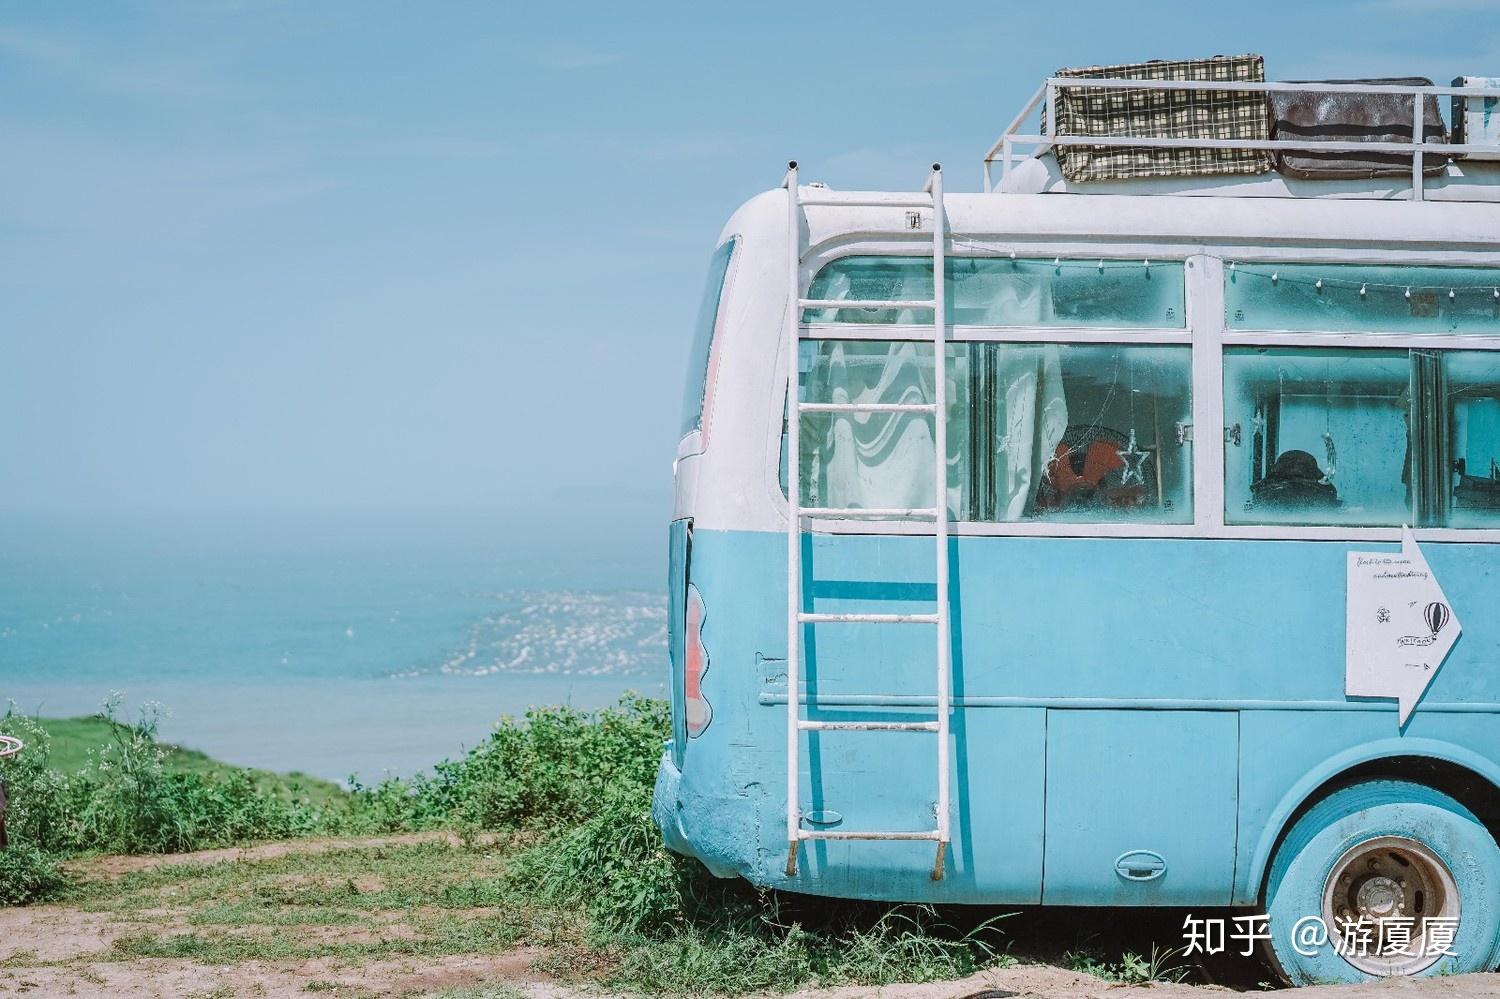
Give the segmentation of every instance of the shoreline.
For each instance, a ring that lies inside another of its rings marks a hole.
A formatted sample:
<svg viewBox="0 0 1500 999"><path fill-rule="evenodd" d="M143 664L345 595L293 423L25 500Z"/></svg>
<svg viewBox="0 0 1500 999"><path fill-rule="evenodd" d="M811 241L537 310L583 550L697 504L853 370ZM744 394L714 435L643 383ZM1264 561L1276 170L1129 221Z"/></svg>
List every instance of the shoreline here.
<svg viewBox="0 0 1500 999"><path fill-rule="evenodd" d="M162 741L200 752L227 765L284 773L297 772L343 784L352 775L367 783L389 776L407 776L428 771L443 759L456 759L485 739L502 716L521 717L529 707L564 704L584 711L604 707L631 690L648 697L665 697L665 679L643 676L499 673L480 676L329 678L290 678L269 683L239 683L213 679L139 678L122 690L121 721L133 721L142 703L157 702L163 707L158 735ZM14 702L18 713L49 719L95 715L110 691L92 683L8 682L0 696Z"/></svg>

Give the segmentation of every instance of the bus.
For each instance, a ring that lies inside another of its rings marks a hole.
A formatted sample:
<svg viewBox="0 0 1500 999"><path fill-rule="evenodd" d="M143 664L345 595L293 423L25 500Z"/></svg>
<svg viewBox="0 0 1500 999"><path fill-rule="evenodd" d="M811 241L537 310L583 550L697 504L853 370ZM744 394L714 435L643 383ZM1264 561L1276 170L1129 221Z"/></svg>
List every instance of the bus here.
<svg viewBox="0 0 1500 999"><path fill-rule="evenodd" d="M1500 169L1466 145L1431 170L1437 139L1414 135L1380 148L1412 165L1402 175L1302 180L1280 172L1068 181L1058 157L1086 141L1053 127L1022 135L1019 122L1079 81L1054 76L986 158L983 193L946 193L938 165L919 192L837 191L789 169L781 186L748 200L721 230L697 319L676 459L669 578L672 733L660 765L653 809L667 845L716 874L780 890L852 899L1008 905L1233 907L1276 971L1294 984L1493 970L1500 961L1500 235ZM1366 86L1415 106L1474 87ZM1218 153L1226 144L1187 136L1148 146ZM1255 156L1309 149L1309 138L1252 143ZM1259 101L1309 84L1246 84Z"/></svg>

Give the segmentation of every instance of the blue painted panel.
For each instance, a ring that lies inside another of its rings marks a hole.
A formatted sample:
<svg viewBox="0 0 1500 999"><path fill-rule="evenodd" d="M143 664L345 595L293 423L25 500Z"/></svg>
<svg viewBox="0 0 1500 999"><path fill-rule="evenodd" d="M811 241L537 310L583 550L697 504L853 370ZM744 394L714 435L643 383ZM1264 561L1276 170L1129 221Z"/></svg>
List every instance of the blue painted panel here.
<svg viewBox="0 0 1500 999"><path fill-rule="evenodd" d="M765 872L779 887L810 893L834 893L850 897L897 900L912 899L1034 904L1041 900L1045 711L1041 709L996 709L955 714L951 742L952 842L941 884L930 879L935 847L931 842L873 842L817 841L804 844L797 878L787 880L778 866ZM841 820L821 828L871 830L921 830L935 827L936 737L922 733L809 732L802 751L802 811L837 812ZM815 712L814 717L829 719L917 720L919 713L873 709Z"/></svg>
<svg viewBox="0 0 1500 999"><path fill-rule="evenodd" d="M1485 713L1424 712L1419 708L1404 731L1397 731L1390 716L1384 712L1259 710L1241 712L1242 761L1239 788L1239 844L1233 904L1255 904L1259 899L1263 878L1277 837L1296 807L1319 786L1342 772L1370 760L1406 755L1448 760L1475 771L1478 780L1500 781L1500 729L1493 715Z"/></svg>
<svg viewBox="0 0 1500 999"><path fill-rule="evenodd" d="M1053 710L1048 713L1044 903L1064 905L1150 905L1227 904L1230 896L1235 850L1238 725L1236 712ZM1165 861L1165 870L1147 872L1143 858L1123 859L1147 851Z"/></svg>
<svg viewBox="0 0 1500 999"><path fill-rule="evenodd" d="M810 853L796 882L785 882L785 537L779 534L696 530L691 574L706 603L704 640L714 665L702 684L714 708L713 723L689 746L675 792L679 841L721 873L739 873L758 883L838 896L1014 903L1037 900L1042 840L1044 726L1047 709L1187 707L1185 714L1131 710L1159 750L1180 753L1171 765L1210 767L1219 777L1236 740L1215 728L1183 750L1169 727L1208 708L1256 708L1245 738L1237 812L1230 779L1180 782L1170 806L1173 815L1212 815L1212 849L1236 851L1235 902L1254 900L1256 851L1275 837L1279 803L1305 775L1349 754L1448 745L1482 760L1500 760L1500 727L1489 713L1457 714L1455 706L1500 702L1500 615L1485 613L1495 600L1500 548L1474 543L1423 546L1466 629L1405 734L1397 734L1394 702L1350 703L1343 694L1345 551L1398 547L1363 543L1011 538L955 538L951 550L955 696L963 707L953 715L955 874L942 883L928 881L928 844L839 844ZM931 627L822 625L806 627L806 688L828 718L916 717L932 701L934 673ZM931 737L912 734L840 735L854 741L847 749L831 737L804 749L804 807L842 812L844 827L919 828L934 795ZM818 536L804 540L805 590L818 611L928 611L933 595L931 539ZM1162 847L1170 867L1160 886L1185 905L1225 903L1230 876L1220 853L1188 868ZM1093 768L1077 767L1076 790L1090 802L1119 788ZM1105 860L1131 849L1161 848L1131 841ZM1054 773L1053 792L1075 783Z"/></svg>

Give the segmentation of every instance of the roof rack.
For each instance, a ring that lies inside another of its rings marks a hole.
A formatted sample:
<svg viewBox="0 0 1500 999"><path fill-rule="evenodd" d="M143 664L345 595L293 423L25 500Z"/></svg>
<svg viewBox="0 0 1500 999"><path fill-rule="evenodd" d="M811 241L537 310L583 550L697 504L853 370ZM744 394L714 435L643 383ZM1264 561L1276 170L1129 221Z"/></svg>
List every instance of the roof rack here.
<svg viewBox="0 0 1500 999"><path fill-rule="evenodd" d="M1411 200L1424 200L1423 153L1454 155L1500 153L1500 145L1435 142L1370 142L1346 141L1218 139L1190 137L1107 136L1056 134L1058 88L1255 93L1305 92L1368 95L1399 95L1411 97L1413 108L1413 138L1424 135L1424 97L1500 97L1497 89L1477 87L1357 83L1149 80L1114 77L1049 77L999 137L984 157L984 191L993 192L992 166L1000 161L1002 186L1017 160L1037 159L1059 146L1122 147L1218 150L1243 150L1388 153L1408 154L1412 157ZM1043 105L1045 134L1022 133L1022 125ZM1016 146L1031 147L1018 155Z"/></svg>

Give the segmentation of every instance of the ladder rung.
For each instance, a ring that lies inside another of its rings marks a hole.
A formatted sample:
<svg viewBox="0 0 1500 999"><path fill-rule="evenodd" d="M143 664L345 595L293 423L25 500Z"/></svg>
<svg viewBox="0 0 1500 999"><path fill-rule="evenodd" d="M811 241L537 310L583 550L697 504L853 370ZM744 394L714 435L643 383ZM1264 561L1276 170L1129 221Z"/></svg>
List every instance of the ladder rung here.
<svg viewBox="0 0 1500 999"><path fill-rule="evenodd" d="M824 207L875 208L889 207L902 208L931 208L933 204L930 195L913 195L909 197L898 197L882 200L842 199L826 198L801 198L798 203L803 206Z"/></svg>
<svg viewBox="0 0 1500 999"><path fill-rule="evenodd" d="M885 623L900 624L909 623L932 624L938 623L938 613L912 614L848 613L798 613L798 621L804 623Z"/></svg>
<svg viewBox="0 0 1500 999"><path fill-rule="evenodd" d="M917 413L936 414L936 405L928 403L798 403L799 412L826 413Z"/></svg>
<svg viewBox="0 0 1500 999"><path fill-rule="evenodd" d="M814 507L798 508L798 515L807 517L824 518L863 519L869 518L880 519L936 519L938 511L934 508L865 508Z"/></svg>
<svg viewBox="0 0 1500 999"><path fill-rule="evenodd" d="M881 840L912 841L931 841L940 839L941 834L938 830L922 831L899 831L891 832L869 831L815 830L799 830L799 839L806 840Z"/></svg>
<svg viewBox="0 0 1500 999"><path fill-rule="evenodd" d="M799 308L816 310L829 309L899 310L910 309L935 310L936 306L934 300L847 300L799 299Z"/></svg>
<svg viewBox="0 0 1500 999"><path fill-rule="evenodd" d="M939 728L938 722L888 722L866 721L825 721L803 720L798 723L799 730L810 731L861 731L884 732L937 732Z"/></svg>

